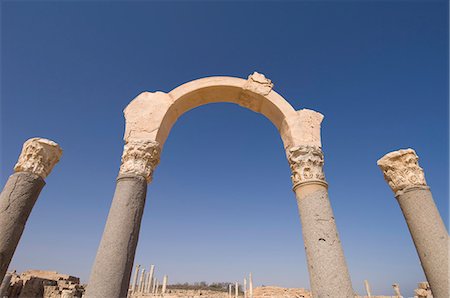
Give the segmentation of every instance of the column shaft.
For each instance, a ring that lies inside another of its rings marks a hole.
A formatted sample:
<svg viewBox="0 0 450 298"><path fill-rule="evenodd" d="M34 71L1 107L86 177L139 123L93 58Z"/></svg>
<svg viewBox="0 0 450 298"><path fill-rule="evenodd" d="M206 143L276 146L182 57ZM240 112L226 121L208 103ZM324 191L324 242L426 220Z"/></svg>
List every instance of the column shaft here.
<svg viewBox="0 0 450 298"><path fill-rule="evenodd" d="M327 188L323 185L319 184L309 184L305 183L295 188L295 190L302 227L303 238L305 247L311 286L313 297L345 297L350 298L354 297L350 276L347 267L330 202L328 196Z"/></svg>
<svg viewBox="0 0 450 298"><path fill-rule="evenodd" d="M45 184L44 180L50 173L55 165L59 160L62 154L62 149L54 142L50 140L41 138L31 138L24 143L22 150L14 169L16 173L10 176L0 195L0 283L4 277L13 255L23 232L25 225L33 207L41 191Z"/></svg>
<svg viewBox="0 0 450 298"><path fill-rule="evenodd" d="M102 298L106 297L113 298L126 297L132 269L139 233L141 221L146 197L147 185L146 179L142 176L130 174L120 174L117 180L116 189L100 245L97 254L92 271L86 294L86 298Z"/></svg>
<svg viewBox="0 0 450 298"><path fill-rule="evenodd" d="M449 282L450 284L449 273L449 242L448 233L433 200L432 195L429 189L413 188L398 195L397 199L406 221L420 259L424 272L429 283L434 297L450 297Z"/></svg>
<svg viewBox="0 0 450 298"><path fill-rule="evenodd" d="M9 274L6 274L2 282L1 281L0 290L0 298L9 297L10 283L12 278L12 274L11 273L7 273Z"/></svg>
<svg viewBox="0 0 450 298"><path fill-rule="evenodd" d="M441 217L436 207L431 193L426 181L423 169L420 167L418 162L419 158L414 150L409 148L391 152L379 159L377 163L383 172L385 179L395 194L406 221L422 265L425 274L429 283L433 296L437 298L445 298L450 297L449 282L450 284L449 269L449 236Z"/></svg>
<svg viewBox="0 0 450 298"><path fill-rule="evenodd" d="M33 207L41 191L45 184L44 180L39 176L32 173L24 172L17 172L10 176L0 195L0 283L4 277L25 227L25 225Z"/></svg>

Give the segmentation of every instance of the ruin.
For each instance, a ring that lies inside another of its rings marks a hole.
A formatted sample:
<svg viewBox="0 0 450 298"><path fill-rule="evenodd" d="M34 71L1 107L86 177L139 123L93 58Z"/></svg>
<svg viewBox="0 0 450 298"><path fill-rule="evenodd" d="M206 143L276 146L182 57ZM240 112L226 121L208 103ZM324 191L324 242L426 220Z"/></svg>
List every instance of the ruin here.
<svg viewBox="0 0 450 298"><path fill-rule="evenodd" d="M227 297L259 298L264 297L357 297L354 292L328 195L328 186L323 169L324 163L321 141L321 125L323 115L315 111L306 109L296 110L281 96L273 90L273 82L263 75L255 72L246 79L227 77L211 77L192 81L182 85L169 92L142 92L124 110L126 123L122 158L112 203L84 297L92 298L115 297ZM241 291L239 282L230 283L227 290L221 293L185 291L170 288L168 274L160 280L156 278L154 264L147 271L138 264L130 286L130 281L148 185L159 162L163 147L173 125L182 114L196 107L214 102L229 102L237 104L266 116L278 128L292 175L291 179L298 206L309 273L311 290L270 287L253 288L252 274L244 278ZM48 175L61 157L62 150L55 142L40 138L33 138L25 142L19 159L0 196L0 282L0 297L82 297L84 290L77 278L52 272L38 271L28 271L19 275L15 273L5 275L28 218ZM387 153L378 163L401 208L429 283L421 283L416 291L417 297L431 297L431 291L437 298L449 296L449 270L448 266L449 236L435 204L414 150L408 149ZM369 283L365 281L366 297L385 297L372 295ZM401 296L399 284L392 284L397 298Z"/></svg>
<svg viewBox="0 0 450 298"><path fill-rule="evenodd" d="M316 297L352 297L354 293L328 196L327 185L323 171L324 158L321 147L320 127L323 117L320 113L305 109L297 111L282 97L273 90L273 83L263 75L255 72L247 80L233 77L210 77L189 82L178 87L168 93L160 92L144 92L137 96L124 110L126 124L124 137L125 143L113 201L102 238L92 270L86 297L125 297L128 290L143 210L146 198L147 184L151 182L153 173L158 163L165 142L173 125L179 116L196 107L215 102L228 102L235 103L266 116L279 130L292 172L293 189L296 194L301 219L312 292Z"/></svg>
<svg viewBox="0 0 450 298"><path fill-rule="evenodd" d="M0 289L0 297L17 298L61 298L81 298L84 292L84 285L80 285L80 279L77 277L59 273L55 271L29 270L19 274L13 272L7 274L2 285L2 289Z"/></svg>
<svg viewBox="0 0 450 298"><path fill-rule="evenodd" d="M41 191L45 184L44 180L50 173L55 165L59 160L62 154L62 149L54 142L50 140L41 138L32 138L25 142L17 163L14 168L15 173L10 176L5 185L0 195L0 281L2 281L5 275L21 236L25 227L26 222Z"/></svg>

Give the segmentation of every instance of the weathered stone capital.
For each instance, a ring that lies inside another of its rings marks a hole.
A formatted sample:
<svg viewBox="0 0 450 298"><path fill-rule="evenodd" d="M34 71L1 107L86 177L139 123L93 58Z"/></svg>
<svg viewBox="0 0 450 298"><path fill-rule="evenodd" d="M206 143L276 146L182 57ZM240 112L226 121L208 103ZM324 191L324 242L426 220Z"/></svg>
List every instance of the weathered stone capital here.
<svg viewBox="0 0 450 298"><path fill-rule="evenodd" d="M59 161L62 154L62 150L58 144L50 140L42 138L31 138L24 143L21 153L17 162L14 168L14 172L28 172L33 173L39 176L44 179L48 176L57 162Z"/></svg>
<svg viewBox="0 0 450 298"><path fill-rule="evenodd" d="M390 152L377 161L378 165L383 172L385 180L386 180L396 196L410 188L417 187L423 188L428 187L425 178L423 170L418 163L418 157L416 153L413 149L403 149L398 151Z"/></svg>
<svg viewBox="0 0 450 298"><path fill-rule="evenodd" d="M261 74L257 72L254 72L254 73L248 76L248 79L243 88L264 96L269 94L273 88L274 85L270 79L266 78L264 74Z"/></svg>
<svg viewBox="0 0 450 298"><path fill-rule="evenodd" d="M160 160L160 148L159 143L154 141L148 140L131 140L125 143L122 157L122 161L120 169L120 174L131 174L140 175L146 178L148 184L151 182L153 172Z"/></svg>
<svg viewBox="0 0 450 298"><path fill-rule="evenodd" d="M320 184L327 185L325 178L324 171L323 173L324 158L321 147L317 146L303 145L288 149L287 156L288 154L288 159L292 173L291 177L293 184L294 189L298 186L305 183L315 183Z"/></svg>

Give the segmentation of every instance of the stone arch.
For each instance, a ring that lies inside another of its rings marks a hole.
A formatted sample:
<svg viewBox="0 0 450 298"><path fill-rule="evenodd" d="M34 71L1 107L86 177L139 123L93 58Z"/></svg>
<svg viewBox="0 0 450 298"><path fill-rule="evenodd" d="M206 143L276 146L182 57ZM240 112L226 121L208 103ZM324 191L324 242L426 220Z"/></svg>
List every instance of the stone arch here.
<svg viewBox="0 0 450 298"><path fill-rule="evenodd" d="M130 289L129 285L143 211L146 199L147 183L151 182L154 169L158 165L161 151L173 125L182 114L198 106L216 102L229 102L238 104L266 116L278 129L282 138L292 173L293 188L296 195L301 222L313 297L340 297L353 298L354 294L330 203L328 198L327 185L323 171L324 157L321 149L320 126L323 116L317 112L305 109L297 111L281 96L273 90L273 83L263 75L255 72L247 80L230 77L212 77L191 81L176 88L168 93L160 92L144 92L137 96L124 110L126 125L124 137L125 143L114 197L92 271L86 294L86 298L125 297L137 289L135 281Z"/></svg>
<svg viewBox="0 0 450 298"><path fill-rule="evenodd" d="M145 140L157 142L162 149L173 125L182 114L194 108L211 103L224 102L234 103L251 110L262 114L272 122L278 129L286 149L306 142L312 145L320 144L320 124L323 117L320 113L309 110L296 111L283 97L273 90L273 83L263 75L255 72L246 79L231 77L210 77L194 80L179 86L168 93L160 92L144 92L140 94L125 108L124 113L126 121L126 127L124 137L126 143L132 140ZM310 127L311 129L306 131L300 127ZM308 121L311 125L301 125Z"/></svg>

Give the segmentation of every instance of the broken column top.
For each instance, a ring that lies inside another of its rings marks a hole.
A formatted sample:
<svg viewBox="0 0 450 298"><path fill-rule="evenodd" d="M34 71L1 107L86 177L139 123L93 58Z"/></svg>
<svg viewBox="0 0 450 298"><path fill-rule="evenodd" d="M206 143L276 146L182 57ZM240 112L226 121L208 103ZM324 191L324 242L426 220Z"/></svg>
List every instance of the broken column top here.
<svg viewBox="0 0 450 298"><path fill-rule="evenodd" d="M378 165L383 172L385 180L386 180L393 191L396 195L401 194L401 192L408 188L415 187L427 187L427 185L424 174L423 169L419 166L418 161L419 158L414 150L410 148L406 149L390 152L377 161Z"/></svg>
<svg viewBox="0 0 450 298"><path fill-rule="evenodd" d="M62 154L62 150L58 144L53 141L43 138L36 137L30 139L25 142L18 160L14 168L14 172L29 172L37 175L44 179L49 175L55 165L59 161Z"/></svg>

